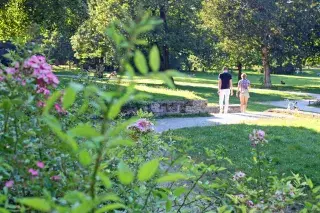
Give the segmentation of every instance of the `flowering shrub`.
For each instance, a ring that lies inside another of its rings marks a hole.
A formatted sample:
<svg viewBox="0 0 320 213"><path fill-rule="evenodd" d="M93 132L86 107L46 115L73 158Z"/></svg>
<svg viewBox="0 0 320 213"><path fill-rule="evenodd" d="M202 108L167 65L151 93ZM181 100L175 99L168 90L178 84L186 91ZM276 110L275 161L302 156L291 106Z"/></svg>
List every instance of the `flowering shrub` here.
<svg viewBox="0 0 320 213"><path fill-rule="evenodd" d="M263 151L267 146L266 134L261 130L255 131L249 137L254 158L253 164L257 169L257 174L248 174L230 169L230 160L224 156L225 150L221 147L214 150L205 150L203 154L206 158L205 162L199 162L186 154L186 147L174 147L174 141L164 141L153 130L153 124L150 119L150 115L139 112L140 118L122 119L119 115L122 105L131 100L138 100L142 96L134 90L134 81L126 87L120 87L115 91L109 91L94 85L85 86L81 84L72 83L62 92L55 87L60 83L43 56L33 54L22 57L13 54L12 58L14 62L12 67L2 69L0 87L1 161L0 169L1 187L3 191L0 196L0 212L79 212L83 213L92 212L99 213L111 211L128 212L234 212L258 211L281 212L294 203L296 199L301 198L306 187L313 188L310 180L303 181L301 177L297 175L280 179L265 172L264 167L269 163ZM150 52L148 65L143 53L136 49L136 44L140 45L139 34L153 28L159 21L145 17L141 21L133 26L127 26L130 41L113 26L108 30L109 36L114 39L119 52L127 52L120 62L120 71L133 79L134 73L132 62L142 74L162 79L169 84L174 72L159 73L160 61L158 48L153 47ZM316 209L318 187L313 190L313 198L307 206L311 209Z"/></svg>
<svg viewBox="0 0 320 213"><path fill-rule="evenodd" d="M140 119L133 124L129 126L128 127L129 130L131 130L141 133L146 133L150 132L154 130L154 124L146 119Z"/></svg>

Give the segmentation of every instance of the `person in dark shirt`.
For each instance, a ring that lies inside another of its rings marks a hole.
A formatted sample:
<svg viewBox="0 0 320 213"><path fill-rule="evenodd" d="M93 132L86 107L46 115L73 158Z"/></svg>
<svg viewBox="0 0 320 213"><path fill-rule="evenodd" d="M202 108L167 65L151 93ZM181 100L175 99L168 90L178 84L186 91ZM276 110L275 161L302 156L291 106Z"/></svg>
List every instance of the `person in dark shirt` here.
<svg viewBox="0 0 320 213"><path fill-rule="evenodd" d="M232 77L232 75L228 72L228 68L226 67L225 66L223 72L219 74L218 89L219 99L220 113L228 113L229 101L230 94L232 96L233 96Z"/></svg>

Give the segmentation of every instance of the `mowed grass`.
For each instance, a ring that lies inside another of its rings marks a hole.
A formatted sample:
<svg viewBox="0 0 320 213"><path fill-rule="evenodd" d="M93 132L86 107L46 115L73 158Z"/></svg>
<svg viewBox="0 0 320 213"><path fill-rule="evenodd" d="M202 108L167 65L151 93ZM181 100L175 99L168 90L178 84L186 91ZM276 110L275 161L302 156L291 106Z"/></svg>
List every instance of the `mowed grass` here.
<svg viewBox="0 0 320 213"><path fill-rule="evenodd" d="M176 89L169 88L163 84L161 80L151 79L141 76L134 77L134 81L137 85L136 88L137 90L151 95L152 98L144 100L148 101L179 100L193 99L191 100L208 100L209 105L217 105L218 103L219 97L217 93L218 73L207 73L197 72L195 76L191 75L183 77L179 77L175 78ZM252 87L250 91L250 97L248 109L250 111L263 111L274 107L269 105L261 104L262 102L273 101L277 101L287 99L297 100L311 98L308 96L297 93L290 93L299 91L304 92L320 92L320 78L316 76L317 70L309 70L308 73L303 76L289 76L273 75L272 79L275 88L269 89L262 89L258 79L263 75L252 71L248 71L248 77L252 83ZM98 80L96 84L112 84L114 89L116 81L109 81L105 80ZM235 95L230 98L230 104L239 104L239 100ZM68 74L68 72L63 69L56 71L60 74ZM128 81L124 76L124 81L120 86L126 86ZM286 82L286 85L277 84L276 82L282 80ZM234 87L236 87L236 73L234 73ZM66 83L72 78L64 78ZM78 73L77 69L74 73ZM69 73L73 73L71 70Z"/></svg>
<svg viewBox="0 0 320 213"><path fill-rule="evenodd" d="M185 146L188 154L199 161L206 160L202 158L204 157L204 148L215 149L219 146L225 147L227 156L233 161L235 170L241 170L251 174L252 170L252 156L250 152L251 147L247 136L255 129L261 129L266 132L269 143L264 149L267 155L272 158L272 163L279 175L285 174L290 176L291 172L307 175L320 185L320 118L309 118L297 117L295 118L268 120L263 120L253 123L230 125L225 125L210 127L187 128L164 133L163 136L166 139L172 138L176 142L176 146L181 147Z"/></svg>

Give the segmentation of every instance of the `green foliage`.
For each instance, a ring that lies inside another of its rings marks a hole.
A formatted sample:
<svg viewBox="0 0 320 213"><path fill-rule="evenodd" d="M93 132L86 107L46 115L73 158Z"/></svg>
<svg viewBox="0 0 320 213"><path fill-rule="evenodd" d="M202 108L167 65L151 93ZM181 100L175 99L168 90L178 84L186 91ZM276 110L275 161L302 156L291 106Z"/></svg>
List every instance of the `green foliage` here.
<svg viewBox="0 0 320 213"><path fill-rule="evenodd" d="M306 184L313 187L309 180L303 181L298 175L281 179L275 176L269 176L267 187L262 194L258 178L254 176L235 180L231 178L230 159L225 156L225 149L206 150L203 154L205 160L201 162L188 156L184 146L177 148L172 140L164 141L153 130L153 124L148 119L151 115L142 111L137 112L140 119L136 118L125 120L120 117L121 108L131 100L138 100L142 97L135 89L135 84L132 80L127 87L119 87L114 90L109 90L98 84L93 85L86 81L83 85L72 83L62 90L41 82L42 78L35 79L36 72L31 68L19 65L19 67L1 72L0 92L1 162L0 172L5 182L0 199L0 210L18 211L61 212L103 212L115 210L133 212L191 212L220 211L229 212L249 209L253 211L263 208L269 211L281 211L301 197ZM119 71L121 75L129 74L129 78L133 78L135 74L131 69L134 63L144 77L164 79L170 85L169 79L178 74L171 70L159 73L159 55L154 47L151 51L149 65L143 53L137 51L142 39L140 34L154 29L159 20L145 16L137 23L115 23L107 32L116 44L115 50L119 52ZM13 54L13 58L21 64L28 64L24 57ZM53 92L42 94L39 88L45 84ZM56 80L49 65L45 64L50 79ZM283 199L282 194L287 195L294 191L294 196ZM34 56L31 60L44 60L43 56ZM244 193L246 198L237 198L238 193ZM14 72L19 73L25 82L18 78ZM259 203L262 197L265 201L265 205ZM250 201L257 205L253 206L246 204ZM125 31L118 31L121 26ZM279 194L281 200L276 199Z"/></svg>
<svg viewBox="0 0 320 213"><path fill-rule="evenodd" d="M32 36L29 30L31 26L30 25L31 23L30 18L27 13L26 14L24 3L25 5L25 0L10 0L2 7L0 7L0 41L2 40L7 41L5 40L10 40L14 38L19 38L25 41L31 38Z"/></svg>

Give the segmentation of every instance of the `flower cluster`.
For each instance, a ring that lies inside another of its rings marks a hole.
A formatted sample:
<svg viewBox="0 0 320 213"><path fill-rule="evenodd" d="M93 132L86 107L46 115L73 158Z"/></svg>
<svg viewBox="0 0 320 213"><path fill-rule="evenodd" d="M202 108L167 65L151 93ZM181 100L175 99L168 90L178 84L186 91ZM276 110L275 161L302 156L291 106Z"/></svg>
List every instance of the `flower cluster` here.
<svg viewBox="0 0 320 213"><path fill-rule="evenodd" d="M240 180L244 178L245 178L246 175L244 175L246 174L241 171L238 172L236 172L233 176L233 180L236 181Z"/></svg>
<svg viewBox="0 0 320 213"><path fill-rule="evenodd" d="M251 145L254 147L258 145L259 144L263 145L269 142L265 139L265 132L261 130L253 130L253 133L249 135L249 140L251 141Z"/></svg>
<svg viewBox="0 0 320 213"><path fill-rule="evenodd" d="M51 94L50 87L56 88L59 83L59 80L53 72L51 65L47 63L46 58L40 55L34 55L27 59L21 64L19 62L15 62L13 67L9 67L4 70L6 71L0 70L0 82L6 80L8 75L12 76L12 79L24 86L26 83L27 78L34 79L36 86L36 92L43 95L45 99ZM66 114L66 112L61 106L62 100L62 96L60 99L60 103L55 103L54 107L59 114ZM37 106L40 108L45 107L45 102L40 98L37 103Z"/></svg>
<svg viewBox="0 0 320 213"><path fill-rule="evenodd" d="M59 83L59 81L57 77L53 74L51 65L49 65L46 61L45 57L41 56L34 55L28 59L24 62L24 68L33 70L32 76L36 78L37 86L37 93L40 93L46 95L46 96L50 94L50 90L48 88L49 85L56 87Z"/></svg>
<svg viewBox="0 0 320 213"><path fill-rule="evenodd" d="M4 70L4 71L0 69L0 82L5 80L8 75L12 76L12 77L15 81L20 83L20 84L24 86L26 85L26 81L23 77L22 73L20 71L20 64L17 62L16 62L13 67L9 67Z"/></svg>
<svg viewBox="0 0 320 213"><path fill-rule="evenodd" d="M133 130L137 132L144 133L152 132L154 129L154 124L146 119L139 119L138 121L133 124L129 126L128 125L128 129Z"/></svg>
<svg viewBox="0 0 320 213"><path fill-rule="evenodd" d="M39 161L36 164L36 166L39 168L37 169L31 168L28 169L28 173L30 174L32 178L36 178L38 177L40 173L38 169L45 169L43 168L45 168L45 164L43 162ZM13 180L9 180L5 182L5 187L8 188L8 189L13 187L15 182ZM53 175L55 176L51 176L50 179L53 181L57 181L61 180L61 176L57 175Z"/></svg>

